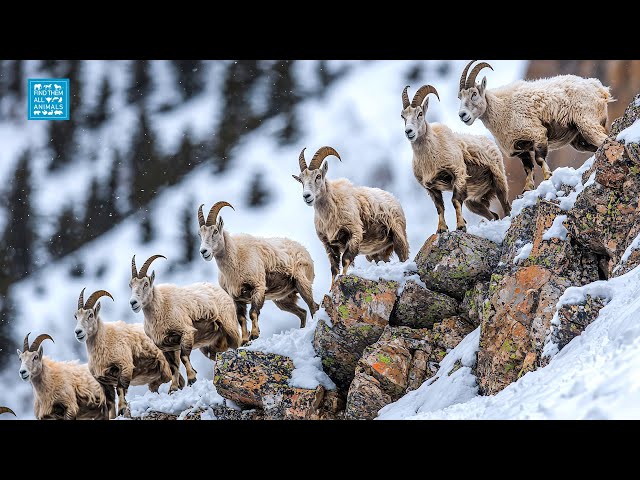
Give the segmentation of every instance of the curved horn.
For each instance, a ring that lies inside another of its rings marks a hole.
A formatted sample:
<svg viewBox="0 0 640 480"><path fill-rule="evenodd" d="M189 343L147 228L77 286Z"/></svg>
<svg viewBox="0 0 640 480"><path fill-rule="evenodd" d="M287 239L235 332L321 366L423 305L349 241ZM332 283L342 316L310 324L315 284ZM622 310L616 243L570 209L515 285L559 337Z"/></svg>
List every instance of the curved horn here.
<svg viewBox="0 0 640 480"><path fill-rule="evenodd" d="M29 338L30 332L25 336L23 344L23 352L29 351Z"/></svg>
<svg viewBox="0 0 640 480"><path fill-rule="evenodd" d="M78 310L81 309L83 309L84 303L83 295L86 288L85 286L80 293L78 301Z"/></svg>
<svg viewBox="0 0 640 480"><path fill-rule="evenodd" d="M299 161L300 171L302 172L308 168L305 158L304 153L306 149L306 148L307 147L303 148L299 156Z"/></svg>
<svg viewBox="0 0 640 480"><path fill-rule="evenodd" d="M341 162L341 159L337 151L331 147L327 146L323 146L315 153L309 165L309 169L312 170L318 169L321 165L323 161L327 156L332 155L336 156Z"/></svg>
<svg viewBox="0 0 640 480"><path fill-rule="evenodd" d="M470 88L475 86L475 81L478 74L482 69L487 67L493 70L493 69L488 63L484 62L481 63L475 66L469 75L469 77L467 81L466 88Z"/></svg>
<svg viewBox="0 0 640 480"><path fill-rule="evenodd" d="M37 351L40 346L40 345L44 340L48 339L55 343L52 337L47 334L41 334L34 340L29 350L33 352Z"/></svg>
<svg viewBox="0 0 640 480"><path fill-rule="evenodd" d="M91 295L87 300L84 306L85 310L94 308L95 304L96 304L97 300L103 296L107 296L113 300L114 300L112 296L108 291L104 290L99 290L95 292L91 294Z"/></svg>
<svg viewBox="0 0 640 480"><path fill-rule="evenodd" d="M402 94L403 109L406 109L410 104L409 98L407 90L408 90L409 86L408 85L404 87Z"/></svg>
<svg viewBox="0 0 640 480"><path fill-rule="evenodd" d="M132 278L137 278L138 276L138 274L135 261L135 255L133 255L131 263L131 270Z"/></svg>
<svg viewBox="0 0 640 480"><path fill-rule="evenodd" d="M214 204L210 210L207 218L206 225L211 226L215 224L216 222L219 211L225 206L229 206L234 210L236 209L229 203L225 201L219 201Z"/></svg>
<svg viewBox="0 0 640 480"><path fill-rule="evenodd" d="M16 415L10 408L6 407L0 407L0 414L6 413L10 413L16 416Z"/></svg>
<svg viewBox="0 0 640 480"><path fill-rule="evenodd" d="M429 85L424 85L418 89L413 98L411 105L414 108L421 105L427 95L431 93L435 94L440 101L439 96L437 90L433 86Z"/></svg>
<svg viewBox="0 0 640 480"><path fill-rule="evenodd" d="M166 257L162 255L154 255L148 258L139 271L138 278L141 279L148 275L147 274L148 269L153 261L158 258L162 258L166 259Z"/></svg>
<svg viewBox="0 0 640 480"><path fill-rule="evenodd" d="M470 67L476 60L471 60L466 66L462 73L460 80L459 90L461 91L466 89L467 88L467 84L466 80L467 76L467 73Z"/></svg>
<svg viewBox="0 0 640 480"><path fill-rule="evenodd" d="M198 216L199 226L201 226L205 225L205 221L202 208L204 205L205 204L201 204L199 207L198 212Z"/></svg>

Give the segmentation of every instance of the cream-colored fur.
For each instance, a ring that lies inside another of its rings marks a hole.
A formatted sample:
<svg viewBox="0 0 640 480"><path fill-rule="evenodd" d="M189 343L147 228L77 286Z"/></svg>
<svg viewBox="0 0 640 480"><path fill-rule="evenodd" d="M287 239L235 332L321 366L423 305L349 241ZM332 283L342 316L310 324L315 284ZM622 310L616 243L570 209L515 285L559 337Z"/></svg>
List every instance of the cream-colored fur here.
<svg viewBox="0 0 640 480"><path fill-rule="evenodd" d="M34 397L34 413L37 419L108 419L108 410L105 395L101 386L90 373L87 364L79 364L78 361L60 362L44 357L42 361L42 368L39 374L30 378L33 387Z"/></svg>

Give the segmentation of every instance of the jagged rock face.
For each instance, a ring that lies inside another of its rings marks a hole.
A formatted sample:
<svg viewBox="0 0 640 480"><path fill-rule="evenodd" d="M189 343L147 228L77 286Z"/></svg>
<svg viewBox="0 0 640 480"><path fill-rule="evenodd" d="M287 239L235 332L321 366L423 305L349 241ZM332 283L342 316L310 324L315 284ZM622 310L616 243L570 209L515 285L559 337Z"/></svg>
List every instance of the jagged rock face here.
<svg viewBox="0 0 640 480"><path fill-rule="evenodd" d="M215 364L214 377L214 384L219 394L243 406L249 406L262 408L289 387L288 385L294 366L290 358L281 355L238 349L240 350L229 350L219 355Z"/></svg>
<svg viewBox="0 0 640 480"><path fill-rule="evenodd" d="M388 325L378 342L366 348L358 363L353 381L348 392L345 415L346 419L373 419L382 407L397 400L407 392L416 389L426 380L435 374L439 367L439 361L446 355L447 351L455 347L474 327L461 317L452 317L433 325L433 329L414 329L406 326L394 327Z"/></svg>
<svg viewBox="0 0 640 480"><path fill-rule="evenodd" d="M609 257L605 267L607 277L611 276L615 267L619 262L627 246L640 232L640 223L638 217L640 210L639 200L640 194L640 157L636 160L629 156L627 146L612 140L608 140L597 150L593 167L584 176L595 174L595 182L585 188L578 198L573 209L569 213L573 220L571 232L576 241L592 251Z"/></svg>
<svg viewBox="0 0 640 480"><path fill-rule="evenodd" d="M423 328L430 327L436 322L455 315L458 313L458 302L447 295L432 291L419 285L412 281L407 281L401 295L398 299L394 310L389 321L393 325L402 325L414 328Z"/></svg>
<svg viewBox="0 0 640 480"><path fill-rule="evenodd" d="M427 240L415 258L420 278L430 290L446 294L458 300L462 300L467 290L471 289L478 281L488 279L498 263L500 252L498 245L489 240L459 231L445 233L433 235Z"/></svg>
<svg viewBox="0 0 640 480"><path fill-rule="evenodd" d="M559 351L563 348L574 338L582 333L586 328L590 324L598 317L599 312L605 305L605 300L601 298L587 295L584 303L573 305L565 305L558 309L557 325L553 326L549 342L550 341L557 345Z"/></svg>
<svg viewBox="0 0 640 480"><path fill-rule="evenodd" d="M557 302L568 286L586 284L598 279L597 257L574 243L570 235L564 240L557 238L543 239L557 215L564 214L556 204L540 199L537 204L524 209L520 216L516 217L507 233L503 253L500 259L500 266L492 276L488 291L488 302L483 300L482 309L476 308L474 314L482 318L480 345L478 356L477 372L480 389L483 394L495 394L527 372L540 366L545 341L551 330L551 323ZM530 254L526 257L514 262L521 248L530 243ZM469 295L484 298L483 292ZM571 219L563 223L568 230Z"/></svg>
<svg viewBox="0 0 640 480"><path fill-rule="evenodd" d="M484 319L488 318L490 305L489 298L489 281L483 281L478 283L471 289L467 291L460 306L461 314L466 319L475 327L479 326Z"/></svg>
<svg viewBox="0 0 640 480"><path fill-rule="evenodd" d="M367 346L376 342L389 322L397 296L398 282L381 280L377 282L350 275L338 277L330 296L324 296L323 305L332 322L332 327L322 320L318 322L314 337L314 348L321 358L324 370L342 391L346 392L354 376L355 367L362 353Z"/></svg>

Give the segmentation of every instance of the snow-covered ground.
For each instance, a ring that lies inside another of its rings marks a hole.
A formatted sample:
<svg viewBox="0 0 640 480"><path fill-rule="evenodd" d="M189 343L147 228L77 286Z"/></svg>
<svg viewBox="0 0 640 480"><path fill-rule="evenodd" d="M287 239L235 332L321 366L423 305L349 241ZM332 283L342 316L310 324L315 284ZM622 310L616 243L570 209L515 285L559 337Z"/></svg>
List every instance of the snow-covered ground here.
<svg viewBox="0 0 640 480"><path fill-rule="evenodd" d="M334 82L325 96L307 98L295 108L301 138L293 145L282 146L273 134L283 121L278 115L244 137L232 153L231 166L223 175L214 175L209 164L200 165L175 185L165 190L148 206L156 236L152 242L142 245L137 219L129 218L67 258L43 265L38 272L10 287L17 314L12 324L16 349L27 332L51 334L57 343L44 346L46 354L58 360L86 359L85 347L75 340L73 315L80 290L108 289L116 302L103 302L101 313L104 319L142 322L142 314L133 314L128 305L131 255L135 254L139 263L152 254L164 254L168 259L155 261L156 282L186 283L217 280L217 265L198 259L188 264L181 264L182 227L179 216L189 201L193 214L192 234L197 237L197 206L204 202L207 209L218 200L230 201L237 209L221 211L228 232L243 232L267 236L288 236L307 246L315 262L314 297L320 302L330 283L330 265L313 227L313 210L302 202L300 185L290 177L298 168L298 153L306 146L309 154L325 144L337 148L343 161L329 158L329 178L347 177L357 184L377 186L391 191L402 203L407 219L412 259L428 236L436 231L437 213L427 194L416 182L411 167L412 152L400 117L402 92L408 73L418 64L425 67L419 80L411 83L410 94L423 83L431 83L438 89L442 102L431 100L426 119L447 123L453 130L489 135L479 121L469 128L458 119L457 81L466 62L457 60L447 73L440 70L441 61L360 61L356 62L329 62L333 69L349 63L349 72ZM35 167L36 203L44 217L55 208L83 197L93 174L108 175L113 147L124 147L137 118L122 102L131 64L125 62L108 62L114 82L113 117L104 128L100 145L81 145L81 152L98 156L94 163L71 164L53 175ZM280 311L269 301L261 313L261 336L251 347L292 355L296 368L292 382L309 388L320 383L331 386L310 346L316 320L308 321L305 329L300 331L297 317ZM167 152L176 149L183 131L189 127L197 140L204 140L218 120L220 75L213 64L207 74L211 79L204 93L168 113L154 113L151 126ZM10 122L0 122L0 137L8 160L0 165L0 180L7 180L18 153L28 144L44 146L44 122L27 122L22 130ZM18 362L13 349L0 355L11 355L8 368L0 374L0 404L10 406L22 418L33 418L31 386L18 378ZM249 209L244 202L253 171L262 171L273 201L261 209ZM499 85L523 77L526 61L490 61L495 71L484 71L491 85ZM196 350L191 357L199 379L212 379L212 363ZM310 75L312 62L298 62L295 73L303 88L318 80ZM156 92L148 102L158 102L170 72L157 64ZM146 408L140 399L154 397L143 387L131 387L128 399L142 411ZM100 79L108 67L100 61L83 73ZM447 224L456 225L449 194L445 194ZM75 277L69 272L78 261L87 267L84 277ZM465 210L471 230L481 219ZM219 399L207 386L201 389L213 404ZM367 271L372 275L389 271L388 264ZM367 266L364 257L355 259L356 272ZM27 76L36 76L33 65L27 64ZM34 162L42 167L46 160L35 155ZM200 392L194 384L189 393ZM479 228L490 230L485 221Z"/></svg>

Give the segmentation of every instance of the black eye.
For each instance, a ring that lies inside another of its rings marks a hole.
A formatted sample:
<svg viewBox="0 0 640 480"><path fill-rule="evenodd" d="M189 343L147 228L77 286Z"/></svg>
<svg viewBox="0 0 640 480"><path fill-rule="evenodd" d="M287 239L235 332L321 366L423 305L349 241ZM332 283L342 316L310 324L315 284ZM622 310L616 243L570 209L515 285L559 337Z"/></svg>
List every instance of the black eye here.
<svg viewBox="0 0 640 480"><path fill-rule="evenodd" d="M418 118L422 116L424 114L421 112L418 113Z"/></svg>
<svg viewBox="0 0 640 480"><path fill-rule="evenodd" d="M93 318L93 312L90 312L88 316L89 318Z"/></svg>
<svg viewBox="0 0 640 480"><path fill-rule="evenodd" d="M319 181L321 177L322 176L318 174L316 178L316 181Z"/></svg>
<svg viewBox="0 0 640 480"><path fill-rule="evenodd" d="M37 354L35 355L34 355L33 359L35 360L39 360L37 359L39 358Z"/></svg>
<svg viewBox="0 0 640 480"><path fill-rule="evenodd" d="M472 95L472 100L475 100L477 98L477 94L474 92Z"/></svg>

